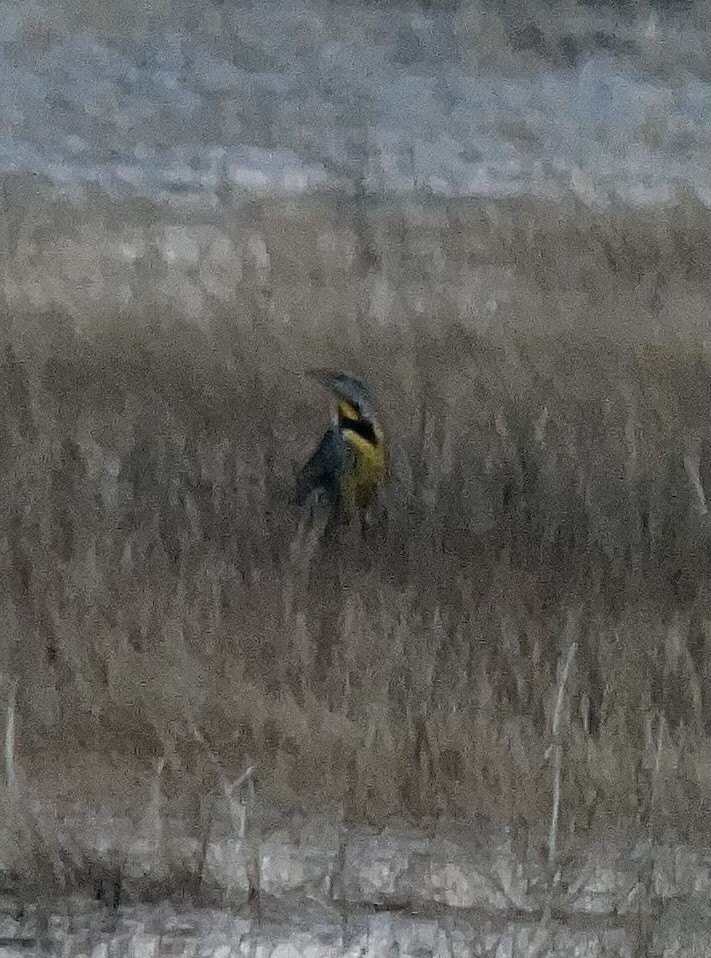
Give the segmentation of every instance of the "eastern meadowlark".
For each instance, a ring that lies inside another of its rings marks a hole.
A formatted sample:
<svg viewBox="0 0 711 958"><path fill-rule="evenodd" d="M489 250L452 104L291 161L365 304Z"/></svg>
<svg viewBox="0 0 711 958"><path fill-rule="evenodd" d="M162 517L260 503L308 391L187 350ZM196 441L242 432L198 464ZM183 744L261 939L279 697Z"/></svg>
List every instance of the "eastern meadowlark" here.
<svg viewBox="0 0 711 958"><path fill-rule="evenodd" d="M333 423L324 435L317 449L299 472L292 500L302 506L314 492L324 499L332 518L359 515L363 519L378 490L387 480L389 471L386 441L383 429L377 418L368 390L360 381L342 373L323 370L311 370L309 375L333 394L337 402Z"/></svg>

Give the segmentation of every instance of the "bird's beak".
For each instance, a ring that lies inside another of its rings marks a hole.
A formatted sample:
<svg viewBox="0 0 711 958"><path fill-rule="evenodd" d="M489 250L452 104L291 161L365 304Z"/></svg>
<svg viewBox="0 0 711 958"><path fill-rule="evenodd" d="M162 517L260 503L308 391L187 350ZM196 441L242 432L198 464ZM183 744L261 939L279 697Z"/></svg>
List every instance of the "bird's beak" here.
<svg viewBox="0 0 711 958"><path fill-rule="evenodd" d="M345 419L357 420L360 415L360 411L358 407L348 395L344 393L340 375L331 371L322 369L307 370L307 375L331 393L337 401L338 407L338 413Z"/></svg>
<svg viewBox="0 0 711 958"><path fill-rule="evenodd" d="M307 371L307 375L327 390L338 400L339 408L343 406L345 415L349 418L357 418L357 413L348 397L344 395L339 383L339 378L337 374L328 370L316 369ZM346 408L351 411L349 412L345 411Z"/></svg>

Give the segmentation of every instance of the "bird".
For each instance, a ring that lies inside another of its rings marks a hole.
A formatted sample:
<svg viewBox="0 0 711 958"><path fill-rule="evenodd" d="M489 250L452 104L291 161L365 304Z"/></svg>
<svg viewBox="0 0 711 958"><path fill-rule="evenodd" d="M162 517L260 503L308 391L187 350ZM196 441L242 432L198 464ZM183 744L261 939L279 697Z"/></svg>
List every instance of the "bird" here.
<svg viewBox="0 0 711 958"><path fill-rule="evenodd" d="M332 424L325 433L315 451L298 473L291 501L302 507L314 493L329 509L329 521L335 522L358 515L363 522L377 494L389 478L388 450L384 431L376 413L370 393L361 381L343 372L320 369L308 370L307 375L329 391L336 398L336 407Z"/></svg>

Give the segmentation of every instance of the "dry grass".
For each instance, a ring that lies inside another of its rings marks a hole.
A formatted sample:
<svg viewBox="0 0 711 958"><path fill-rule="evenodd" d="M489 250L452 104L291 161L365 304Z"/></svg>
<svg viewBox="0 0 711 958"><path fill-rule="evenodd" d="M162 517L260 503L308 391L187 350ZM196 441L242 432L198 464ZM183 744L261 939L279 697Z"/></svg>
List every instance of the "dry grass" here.
<svg viewBox="0 0 711 958"><path fill-rule="evenodd" d="M3 697L16 687L15 760L37 794L143 810L158 760L167 755L165 794L183 814L198 814L201 796L221 785L191 729L199 728L230 779L255 764L257 794L342 803L349 818L476 816L536 829L550 818L554 788L549 758L554 710L560 765L558 843L572 831L602 833L612 826L684 838L702 832L708 823L711 660L709 521L704 495L711 487L710 369L697 321L671 335L669 318L697 309L709 262L704 214L569 219L549 209L482 214L470 209L413 213L373 210L346 233L347 215L306 204L251 213L269 254L269 281L244 273L240 299L199 328L161 314L148 287L130 308L81 324L55 313L3 316L0 431L3 593L0 606ZM299 373L305 364L343 364L371 381L394 437L395 478L387 497L387 518L362 541L349 530L328 547L310 541L284 503L292 472L317 439L328 409ZM454 278L471 261L508 270L514 295L482 333L456 305ZM638 334L611 338L581 330L618 309ZM391 320L381 323L371 304L387 277ZM559 668L573 642L578 652L556 706ZM560 326L574 291L578 333ZM338 238L350 237L355 253L344 259ZM639 278L652 274L663 305ZM426 301L420 315L410 308L414 296Z"/></svg>

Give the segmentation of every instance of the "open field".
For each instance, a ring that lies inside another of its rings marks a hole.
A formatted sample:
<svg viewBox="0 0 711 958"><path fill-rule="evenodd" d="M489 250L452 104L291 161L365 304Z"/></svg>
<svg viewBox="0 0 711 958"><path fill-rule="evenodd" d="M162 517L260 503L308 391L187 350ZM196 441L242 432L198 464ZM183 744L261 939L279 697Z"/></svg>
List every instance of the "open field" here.
<svg viewBox="0 0 711 958"><path fill-rule="evenodd" d="M220 784L198 728L229 779L255 764L257 796L341 805L349 821L466 817L539 834L551 813L553 790L549 748L562 664L573 642L577 651L561 697L561 834L603 835L611 828L675 841L709 834L711 633L708 491L711 487L711 373L708 348L709 213L695 205L666 212L612 214L523 204L353 204L327 199L237 208L219 220L235 261L221 288L170 252L155 211L138 206L122 223L98 208L79 225L50 206L29 225L18 221L6 243L0 422L3 593L0 603L2 701L14 703L14 771L26 795L66 808L80 801L139 816L162 758L166 806L190 821ZM328 401L301 375L305 367L324 364L346 367L371 383L393 438L394 477L380 521L362 542L350 529L328 546L314 542L285 504L291 478L328 419ZM129 228L154 239L143 258L110 270L97 241ZM76 291L61 276L84 255L107 271ZM180 311L169 293L200 288L202 312Z"/></svg>

